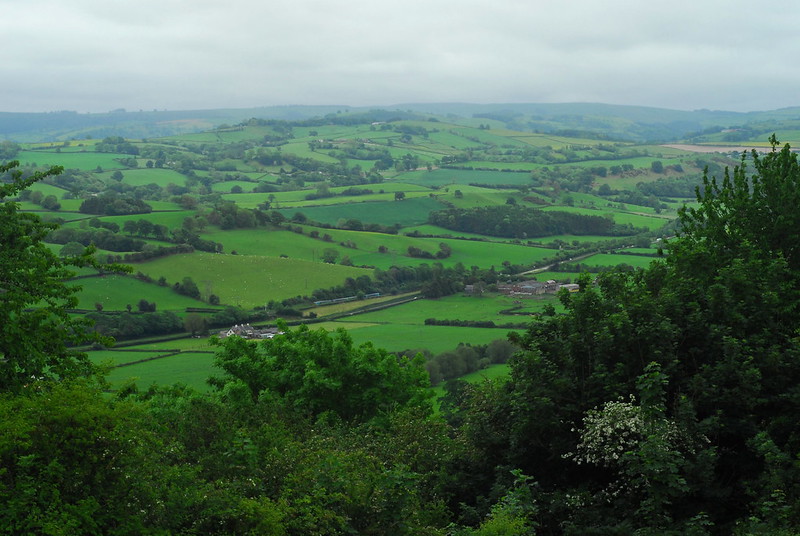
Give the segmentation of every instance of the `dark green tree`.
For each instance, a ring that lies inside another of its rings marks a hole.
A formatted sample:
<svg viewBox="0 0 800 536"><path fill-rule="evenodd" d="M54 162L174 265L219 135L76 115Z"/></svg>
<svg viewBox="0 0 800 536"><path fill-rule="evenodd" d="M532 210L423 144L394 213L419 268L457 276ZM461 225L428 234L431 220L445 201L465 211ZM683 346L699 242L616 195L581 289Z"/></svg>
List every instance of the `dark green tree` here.
<svg viewBox="0 0 800 536"><path fill-rule="evenodd" d="M48 378L60 378L89 373L93 368L85 353L70 349L72 345L98 338L90 332L88 320L72 317L68 311L77 307L79 287L67 284L65 280L74 275L73 267L97 266L91 247L79 255L63 259L46 247L43 240L57 225L44 222L34 214L19 212L17 203L7 200L37 181L59 174L63 168L55 167L25 176L17 169L18 161L0 165L0 173L10 173L11 182L0 186L0 390L15 390L39 379Z"/></svg>
<svg viewBox="0 0 800 536"><path fill-rule="evenodd" d="M278 323L282 333L273 338L256 343L237 337L230 337L218 342L220 347L214 362L227 374L212 381L213 385L223 389L228 383L244 383L254 400L262 396L273 397L302 414L315 415L331 411L346 421L366 421L394 407L427 405L429 380L421 360L400 358L368 343L355 347L348 333L341 329L331 334L323 329L312 331L304 325L292 331L283 323Z"/></svg>

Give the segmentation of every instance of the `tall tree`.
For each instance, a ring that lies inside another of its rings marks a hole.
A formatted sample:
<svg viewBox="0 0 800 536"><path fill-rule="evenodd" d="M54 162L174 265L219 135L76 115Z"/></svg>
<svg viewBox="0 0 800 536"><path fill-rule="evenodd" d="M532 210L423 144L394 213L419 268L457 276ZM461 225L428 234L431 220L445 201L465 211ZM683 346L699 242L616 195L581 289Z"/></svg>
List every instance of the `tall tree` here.
<svg viewBox="0 0 800 536"><path fill-rule="evenodd" d="M20 163L13 161L0 166L0 174L9 173L12 182L0 185L0 298L0 390L15 390L38 379L49 378L61 378L89 372L92 366L85 353L73 351L71 345L97 339L89 330L89 321L69 316L68 310L76 307L79 287L66 284L65 280L75 274L70 267L97 266L90 247L79 255L61 258L45 246L43 239L58 225L43 222L37 215L19 212L17 204L9 199L38 180L61 173L62 167L53 167L24 176L17 168Z"/></svg>

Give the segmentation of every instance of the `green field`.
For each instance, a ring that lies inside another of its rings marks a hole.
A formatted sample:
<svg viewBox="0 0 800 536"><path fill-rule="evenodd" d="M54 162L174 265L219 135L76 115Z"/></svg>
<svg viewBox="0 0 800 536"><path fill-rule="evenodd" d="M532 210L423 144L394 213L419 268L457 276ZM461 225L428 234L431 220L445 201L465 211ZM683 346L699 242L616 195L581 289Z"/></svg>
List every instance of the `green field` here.
<svg viewBox="0 0 800 536"><path fill-rule="evenodd" d="M210 389L206 381L210 376L220 373L213 365L213 354L207 353L183 352L177 355L156 359L138 364L111 369L108 379L113 388L118 388L127 381L135 381L140 389L145 389L153 384L162 385L170 385L176 383L182 383L200 391L206 391Z"/></svg>
<svg viewBox="0 0 800 536"><path fill-rule="evenodd" d="M106 275L101 277L83 278L74 282L83 288L78 295L80 309L94 309L96 303L103 304L103 311L121 311L126 309L126 305L131 304L135 311L138 301L142 299L156 303L158 311L175 310L183 311L188 307L202 307L207 306L203 302L186 297L175 292L169 287L163 287L136 279L130 276L118 275Z"/></svg>
<svg viewBox="0 0 800 536"><path fill-rule="evenodd" d="M331 287L342 284L347 277L357 277L361 275L371 275L371 270L335 265L328 265L300 260L248 255L236 255L195 252L196 253L175 255L133 265L135 270L141 271L156 280L163 276L171 284L182 281L185 276L192 277L204 295L216 294L223 304L238 305L248 308L263 306L271 300L280 300L299 295L310 295L314 289Z"/></svg>
<svg viewBox="0 0 800 536"><path fill-rule="evenodd" d="M78 169L86 171L94 171L98 166L104 169L124 169L123 165L119 163L116 159L121 158L130 158L131 155L89 152L66 152L44 151L22 151L15 157L22 165L31 164L35 164L39 166L61 166L67 169Z"/></svg>
<svg viewBox="0 0 800 536"><path fill-rule="evenodd" d="M640 255L612 254L598 254L579 261L583 264L589 266L616 266L621 264L625 264L639 268L645 268L656 259L656 257Z"/></svg>
<svg viewBox="0 0 800 536"><path fill-rule="evenodd" d="M555 252L551 249L499 242L491 242L438 238L417 238L399 235L332 229L318 229L303 225L305 235L283 230L243 230L229 231L213 230L203 234L204 238L224 243L225 251L235 251L240 254L270 256L274 257L285 255L292 259L300 259L320 262L325 249L333 249L339 252L338 262L347 255L356 266L372 266L387 269L393 265L410 266L428 263L441 262L445 267L461 263L467 267L476 266L488 268L492 265L499 267L505 260L515 264L528 265L553 256ZM440 243L446 243L452 250L451 256L444 259L423 259L407 257L408 246L414 246L434 254L438 251ZM307 234L315 229L321 236L330 235L330 242L312 238ZM348 241L356 245L353 249L339 244ZM378 253L379 246L387 247L388 253Z"/></svg>
<svg viewBox="0 0 800 536"><path fill-rule="evenodd" d="M376 346L392 351L400 351L408 349L421 349L426 348L435 354L454 349L461 342L473 344L486 344L497 339L506 339L510 330L443 326L405 325L397 325L387 324L350 329L349 332L356 344L371 342ZM346 322L335 322L343 327L348 327Z"/></svg>
<svg viewBox="0 0 800 536"><path fill-rule="evenodd" d="M309 220L334 225L341 220L357 219L365 223L373 223L388 226L398 224L402 227L421 224L427 221L430 212L443 209L443 205L434 199L425 196L420 198L408 199L401 201L339 204L331 206L305 207L301 210ZM291 218L297 210L291 209L280 209L286 217Z"/></svg>
<svg viewBox="0 0 800 536"><path fill-rule="evenodd" d="M379 311L353 315L352 320L359 322L368 322L377 324L423 325L426 318L442 320L492 321L497 325L509 323L522 323L530 321L530 317L517 315L501 315L500 311L517 307L516 298L494 294L487 294L481 297L458 295L449 296L437 299L419 299L409 303ZM554 294L540 298L520 300L524 307L522 310L531 313L541 311L548 303L553 304L556 300Z"/></svg>
<svg viewBox="0 0 800 536"><path fill-rule="evenodd" d="M405 172L397 176L396 180L424 185L430 187L447 185L464 190L462 187L471 184L512 185L528 186L532 185L530 173L522 172L511 173L498 171L466 170L441 168L429 171L421 170Z"/></svg>
<svg viewBox="0 0 800 536"><path fill-rule="evenodd" d="M173 170L164 168L140 168L136 169L129 169L122 171L123 175L122 183L134 186L140 186L154 183L164 187L171 183L178 185L183 185L186 181L186 176Z"/></svg>

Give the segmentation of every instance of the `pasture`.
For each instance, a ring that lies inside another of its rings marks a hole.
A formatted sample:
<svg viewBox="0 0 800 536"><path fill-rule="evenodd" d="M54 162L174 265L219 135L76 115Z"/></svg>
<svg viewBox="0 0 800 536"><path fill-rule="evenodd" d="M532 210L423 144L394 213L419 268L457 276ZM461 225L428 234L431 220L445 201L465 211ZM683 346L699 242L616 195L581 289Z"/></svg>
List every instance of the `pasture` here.
<svg viewBox="0 0 800 536"><path fill-rule="evenodd" d="M344 266L323 264L300 260L248 255L236 255L195 252L188 254L174 255L141 263L133 263L134 269L142 272L157 280L163 276L171 284L182 281L187 276L194 280L203 295L216 294L223 304L238 305L247 308L262 306L272 300L279 300L300 295L309 295L314 289L331 287L342 284L347 277L355 278L361 275L371 275L371 270Z"/></svg>
<svg viewBox="0 0 800 536"><path fill-rule="evenodd" d="M304 207L302 211L308 219L319 222L334 225L340 220L357 219L365 223L372 223L389 226L398 224L402 227L420 224L427 221L429 213L444 208L439 202L426 196L421 198L407 199L400 201L394 201L339 204L331 206ZM290 218L298 210L292 209L281 209L282 214Z"/></svg>
<svg viewBox="0 0 800 536"><path fill-rule="evenodd" d="M420 299L383 310L358 314L352 317L355 321L382 324L423 325L426 318L441 320L492 321L497 325L509 323L522 323L530 320L522 315L504 315L499 312L517 307L518 300L524 307L519 310L532 314L540 311L549 303L557 301L554 295L544 296L540 298L520 300L500 294L486 294L482 296L467 296L459 294L436 299Z"/></svg>
<svg viewBox="0 0 800 536"><path fill-rule="evenodd" d="M203 307L208 306L200 301L176 293L168 286L164 287L139 280L131 276L121 275L105 275L89 278L83 278L73 283L83 288L78 295L79 301L78 307L82 309L94 309L96 304L101 304L104 311L125 311L127 305L131 305L135 311L139 300L143 299L156 303L158 311L183 311L188 307Z"/></svg>
<svg viewBox="0 0 800 536"><path fill-rule="evenodd" d="M61 166L67 169L77 169L85 171L92 171L99 167L103 169L124 169L124 166L116 160L120 158L130 158L131 155L107 153L84 152L29 151L22 151L15 157L22 165L33 164L40 166Z"/></svg>

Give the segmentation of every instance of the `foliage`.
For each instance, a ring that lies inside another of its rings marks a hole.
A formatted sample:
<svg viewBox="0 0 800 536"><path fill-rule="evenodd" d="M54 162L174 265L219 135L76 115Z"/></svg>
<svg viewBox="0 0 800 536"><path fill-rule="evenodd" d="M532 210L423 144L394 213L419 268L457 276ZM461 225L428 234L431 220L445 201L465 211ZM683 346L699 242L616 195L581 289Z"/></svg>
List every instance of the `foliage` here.
<svg viewBox="0 0 800 536"><path fill-rule="evenodd" d="M322 329L311 331L304 324L295 330L289 330L287 325L278 323L282 334L255 344L237 337L230 337L220 342L221 348L215 362L227 375L213 380L213 385L222 388L230 382L241 382L246 385L253 400L263 396L274 397L303 414L316 415L331 411L346 421L367 421L396 406L419 405L425 401L428 379L420 359L401 359L368 343L354 348L351 337L342 328L331 334Z"/></svg>
<svg viewBox="0 0 800 536"><path fill-rule="evenodd" d="M600 216L591 216L558 211L546 212L515 205L503 205L465 209L453 208L431 213L429 223L453 230L502 237L530 238L564 234L585 235L625 235L634 234L635 230L615 225L613 220Z"/></svg>
<svg viewBox="0 0 800 536"><path fill-rule="evenodd" d="M56 167L24 177L17 169L17 161L0 166L0 173L11 172L12 182L0 185L0 292L2 296L0 312L0 390L16 390L37 379L68 377L89 372L93 369L85 354L71 350L71 345L98 338L89 331L90 324L87 320L70 317L68 310L76 307L78 287L65 285L64 280L75 274L70 267L97 266L89 248L77 256L61 258L44 245L43 240L57 225L43 222L37 215L18 212L17 203L7 200L35 182L59 173L61 169Z"/></svg>

